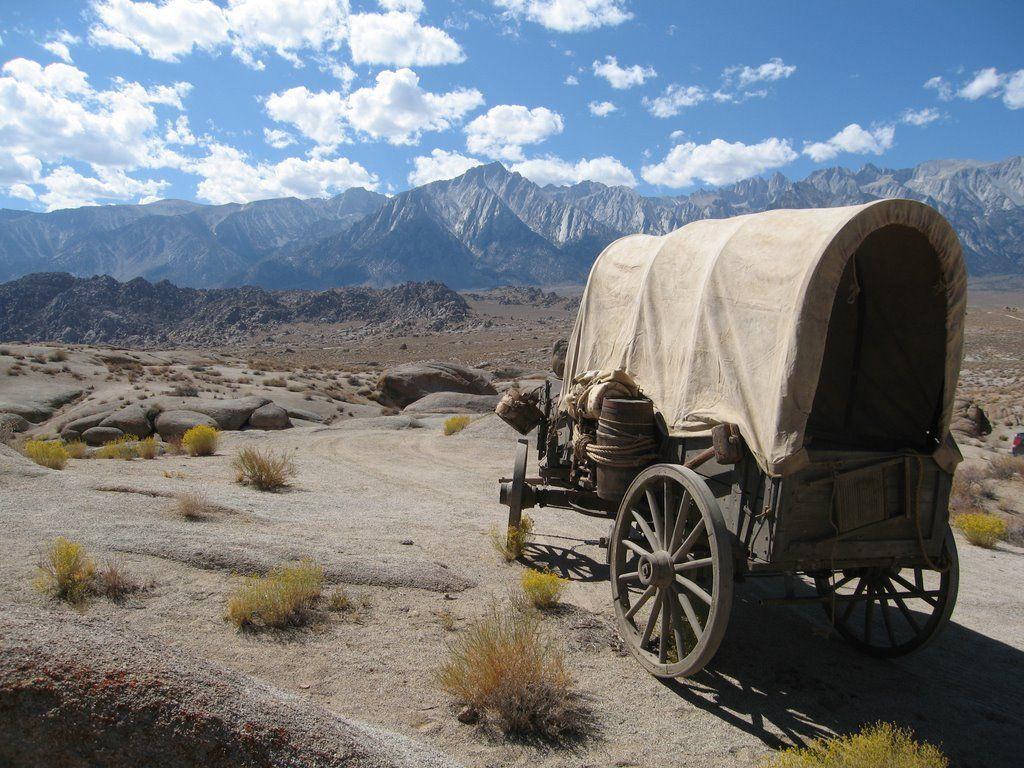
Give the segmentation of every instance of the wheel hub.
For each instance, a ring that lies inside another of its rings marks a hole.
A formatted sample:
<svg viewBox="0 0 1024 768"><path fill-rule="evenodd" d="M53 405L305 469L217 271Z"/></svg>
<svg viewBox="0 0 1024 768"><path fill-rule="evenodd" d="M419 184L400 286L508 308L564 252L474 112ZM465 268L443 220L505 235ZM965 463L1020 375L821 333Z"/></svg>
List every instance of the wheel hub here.
<svg viewBox="0 0 1024 768"><path fill-rule="evenodd" d="M665 550L658 550L648 555L642 557L638 567L639 580L643 585L664 588L668 586L673 582L675 575L674 564L670 553Z"/></svg>

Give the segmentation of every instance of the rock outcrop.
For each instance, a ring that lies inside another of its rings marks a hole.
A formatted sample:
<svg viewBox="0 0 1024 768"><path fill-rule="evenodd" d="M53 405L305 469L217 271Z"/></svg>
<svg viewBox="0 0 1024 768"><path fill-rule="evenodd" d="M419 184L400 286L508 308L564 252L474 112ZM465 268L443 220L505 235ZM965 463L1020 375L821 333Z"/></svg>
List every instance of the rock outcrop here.
<svg viewBox="0 0 1024 768"><path fill-rule="evenodd" d="M429 394L437 392L453 392L480 395L497 395L488 372L447 362L432 361L421 363L410 363L385 370L380 376L377 386L382 400L400 407L404 407Z"/></svg>
<svg viewBox="0 0 1024 768"><path fill-rule="evenodd" d="M951 431L957 432L972 438L984 437L992 432L992 426L982 407L975 402L965 398L956 398L954 405L950 427Z"/></svg>
<svg viewBox="0 0 1024 768"><path fill-rule="evenodd" d="M162 439L166 441L180 438L187 430L199 425L203 425L217 428L217 422L211 417L205 414L193 411L183 410L170 410L159 413L155 420L155 429Z"/></svg>
<svg viewBox="0 0 1024 768"><path fill-rule="evenodd" d="M152 434L153 428L148 411L138 404L128 406L112 413L99 423L98 427L111 427L138 438L144 438Z"/></svg>
<svg viewBox="0 0 1024 768"><path fill-rule="evenodd" d="M463 414L486 413L492 412L500 399L498 395L482 395L448 392L435 392L422 397L404 408L402 413L413 414Z"/></svg>
<svg viewBox="0 0 1024 768"><path fill-rule="evenodd" d="M254 410L250 416L248 422L249 426L255 429L266 430L274 430L290 428L292 425L287 411L283 408L273 403L268 403Z"/></svg>

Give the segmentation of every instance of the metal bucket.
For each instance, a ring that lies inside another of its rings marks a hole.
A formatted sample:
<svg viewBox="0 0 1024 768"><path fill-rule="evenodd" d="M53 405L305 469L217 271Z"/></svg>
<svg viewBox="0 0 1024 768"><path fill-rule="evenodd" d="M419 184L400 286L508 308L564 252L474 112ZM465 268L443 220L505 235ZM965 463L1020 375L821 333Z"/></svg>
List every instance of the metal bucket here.
<svg viewBox="0 0 1024 768"><path fill-rule="evenodd" d="M587 451L597 466L597 493L600 498L613 501L621 499L630 483L643 468L656 458L654 435L655 431L653 402L646 399L621 399L607 398L603 401L597 430L596 443Z"/></svg>

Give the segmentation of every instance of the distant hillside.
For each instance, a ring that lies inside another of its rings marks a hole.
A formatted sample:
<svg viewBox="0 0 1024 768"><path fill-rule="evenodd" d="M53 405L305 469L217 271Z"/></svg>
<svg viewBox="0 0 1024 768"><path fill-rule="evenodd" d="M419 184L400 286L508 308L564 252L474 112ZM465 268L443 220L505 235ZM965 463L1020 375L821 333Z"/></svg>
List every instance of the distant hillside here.
<svg viewBox="0 0 1024 768"><path fill-rule="evenodd" d="M665 233L696 219L724 217L774 208L839 206L892 197L908 197L932 204L950 220L963 241L969 272L976 275L1024 274L1024 158L1016 157L995 163L954 160L931 161L905 170L880 169L870 164L855 172L840 168L824 169L794 183L781 174L681 196L645 197L628 188L586 182L567 187L541 187L496 163L475 168L455 179L431 183L388 198L356 188L328 200L275 199L242 205L207 206L181 201L163 201L149 205L90 207L44 214L0 209L0 281L39 271L66 271L79 276L108 274L123 280L140 276L187 286L212 287L251 284L277 288L318 288L359 284L386 286L408 281L438 280L456 288L483 288L507 284L547 284L583 281L596 254L609 242L627 233Z"/></svg>
<svg viewBox="0 0 1024 768"><path fill-rule="evenodd" d="M109 276L78 278L66 273L38 273L0 284L0 340L51 340L69 343L107 343L129 345L214 345L262 337L290 323L358 323L367 330L437 330L455 327L471 318L469 307L461 296L439 282L407 283L381 290L363 287L348 287L317 291L270 291L253 287L218 289L180 288L165 280L154 284L140 278L122 284Z"/></svg>

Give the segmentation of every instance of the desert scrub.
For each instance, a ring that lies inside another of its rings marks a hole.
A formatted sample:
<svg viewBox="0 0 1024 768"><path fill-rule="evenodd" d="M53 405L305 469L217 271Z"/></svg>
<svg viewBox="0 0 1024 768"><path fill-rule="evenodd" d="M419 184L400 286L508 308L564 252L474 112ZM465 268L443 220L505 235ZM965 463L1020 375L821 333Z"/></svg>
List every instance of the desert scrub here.
<svg viewBox="0 0 1024 768"><path fill-rule="evenodd" d="M249 485L264 491L272 491L287 486L296 473L295 465L287 454L273 451L263 451L251 446L240 450L231 464L236 471L236 482L245 485Z"/></svg>
<svg viewBox="0 0 1024 768"><path fill-rule="evenodd" d="M297 565L273 570L263 577L247 577L237 588L229 600L226 618L237 627L245 629L280 628L300 625L306 622L310 611L321 595L324 581L323 569L306 559Z"/></svg>
<svg viewBox="0 0 1024 768"><path fill-rule="evenodd" d="M150 460L155 458L158 454L158 442L156 436L151 436L138 440L136 444L136 448L137 454L140 458Z"/></svg>
<svg viewBox="0 0 1024 768"><path fill-rule="evenodd" d="M206 520L214 517L218 508L214 505L201 493L190 492L181 494L177 497L175 509L178 515L184 519L190 521Z"/></svg>
<svg viewBox="0 0 1024 768"><path fill-rule="evenodd" d="M114 601L119 601L128 595L142 589L142 585L131 575L126 571L120 561L116 559L110 559L95 573L93 588L95 592Z"/></svg>
<svg viewBox="0 0 1024 768"><path fill-rule="evenodd" d="M571 676L566 669L563 652L543 630L536 612L495 606L488 615L472 624L450 645L448 658L437 674L439 683L446 692L507 735L557 740L573 735L585 719L581 717Z"/></svg>
<svg viewBox="0 0 1024 768"><path fill-rule="evenodd" d="M65 450L69 458L78 459L82 459L86 457L88 450L87 445L80 440L74 440L64 444Z"/></svg>
<svg viewBox="0 0 1024 768"><path fill-rule="evenodd" d="M953 519L954 525L961 530L970 543L985 548L992 548L996 542L1005 536L1007 531L1005 522L999 517L979 510L957 514Z"/></svg>
<svg viewBox="0 0 1024 768"><path fill-rule="evenodd" d="M963 511L979 506L992 495L989 487L989 480L987 472L976 466L962 464L957 469L953 477L951 489L950 507L953 512Z"/></svg>
<svg viewBox="0 0 1024 768"><path fill-rule="evenodd" d="M137 442L134 437L127 435L124 435L106 443L95 451L94 457L101 459L112 459L131 460L139 456Z"/></svg>
<svg viewBox="0 0 1024 768"><path fill-rule="evenodd" d="M468 415L458 415L449 417L444 423L443 428L444 435L449 436L457 433L461 431L472 421Z"/></svg>
<svg viewBox="0 0 1024 768"><path fill-rule="evenodd" d="M506 562L511 562L521 557L534 525L532 518L524 513L518 526L508 526L507 531L503 533L497 528L492 528L490 535L492 544L497 552L503 557Z"/></svg>
<svg viewBox="0 0 1024 768"><path fill-rule="evenodd" d="M93 589L96 569L94 563L87 555L82 545L62 537L57 537L48 547L41 560L34 583L37 590L53 598L73 603L78 603L85 599Z"/></svg>
<svg viewBox="0 0 1024 768"><path fill-rule="evenodd" d="M327 605L329 610L340 614L346 620L358 624L362 624L372 605L372 601L365 595L357 599L350 596L343 587L338 587L329 596Z"/></svg>
<svg viewBox="0 0 1024 768"><path fill-rule="evenodd" d="M541 609L550 609L555 607L559 602L562 593L568 585L568 580L547 569L542 570L528 569L522 573L521 583L524 594L532 605Z"/></svg>
<svg viewBox="0 0 1024 768"><path fill-rule="evenodd" d="M856 734L815 740L805 747L783 750L762 763L763 768L883 768L948 768L950 762L939 749L929 744L916 741L911 731L888 723L878 723L866 727Z"/></svg>
<svg viewBox="0 0 1024 768"><path fill-rule="evenodd" d="M24 454L37 464L52 469L62 470L66 465L68 458L68 453L61 441L51 441L34 439L26 442L23 448Z"/></svg>
<svg viewBox="0 0 1024 768"><path fill-rule="evenodd" d="M991 460L991 473L993 477L1004 480L1019 477L1024 473L1024 457L1016 456L998 456Z"/></svg>
<svg viewBox="0 0 1024 768"><path fill-rule="evenodd" d="M209 456L214 454L219 444L220 434L217 429L206 425L197 425L186 431L182 437L181 442L182 447L190 456Z"/></svg>

